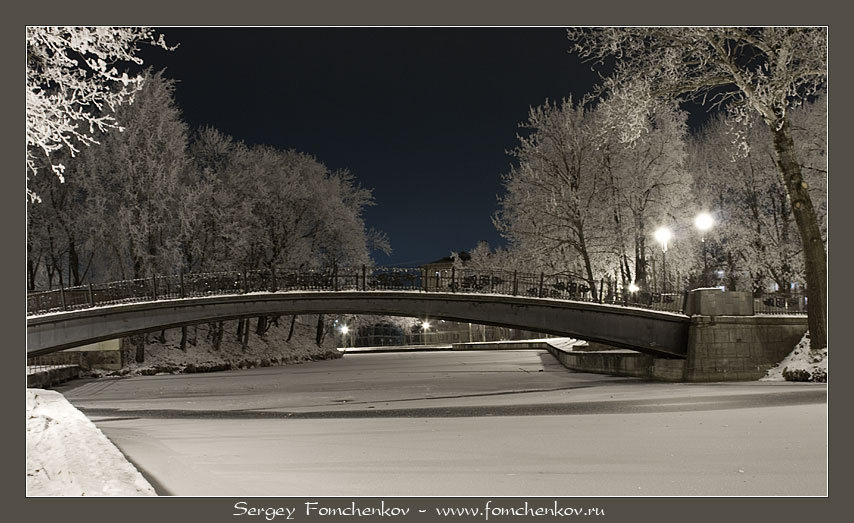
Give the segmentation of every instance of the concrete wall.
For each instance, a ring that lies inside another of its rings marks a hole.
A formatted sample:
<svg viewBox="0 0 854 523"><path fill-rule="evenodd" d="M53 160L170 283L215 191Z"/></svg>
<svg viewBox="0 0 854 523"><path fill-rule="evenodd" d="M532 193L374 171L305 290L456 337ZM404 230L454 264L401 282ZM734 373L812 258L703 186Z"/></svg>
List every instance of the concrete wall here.
<svg viewBox="0 0 854 523"><path fill-rule="evenodd" d="M760 379L772 367L792 351L807 330L807 318L795 316L693 316L691 320L685 374L685 381L731 381Z"/></svg>
<svg viewBox="0 0 854 523"><path fill-rule="evenodd" d="M679 359L659 358L646 354L624 350L617 350L598 352L570 352L562 351L554 347L549 347L549 351L567 368L581 372L587 372L674 382L684 381L685 360Z"/></svg>
<svg viewBox="0 0 854 523"><path fill-rule="evenodd" d="M96 369L109 370L120 370L123 365L120 339L114 339L84 346L73 349L69 349L63 352L81 352L80 362L84 370Z"/></svg>

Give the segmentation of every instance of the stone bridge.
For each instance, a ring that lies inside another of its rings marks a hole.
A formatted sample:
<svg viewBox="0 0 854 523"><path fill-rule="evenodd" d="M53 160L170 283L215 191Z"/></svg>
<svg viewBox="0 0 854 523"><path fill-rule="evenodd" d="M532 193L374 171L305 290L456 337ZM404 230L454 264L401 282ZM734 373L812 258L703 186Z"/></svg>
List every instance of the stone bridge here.
<svg viewBox="0 0 854 523"><path fill-rule="evenodd" d="M28 342L27 355L33 356L125 336L202 323L276 314L367 314L432 318L501 326L576 338L666 357L685 358L690 320L686 315L603 304L520 297L457 293L427 293L411 291L321 291L317 292L282 292L171 299L113 305L32 316L27 319Z"/></svg>
<svg viewBox="0 0 854 523"><path fill-rule="evenodd" d="M671 310L652 310L647 302L633 307L628 297L608 303L574 300L576 287L561 281L548 282L543 275L526 277L513 272L498 278L493 270L486 274L423 274L399 271L369 276L365 268L346 276L334 271L331 276L258 274L253 277L234 273L207 275L193 283L179 277L121 282L105 286L52 291L28 296L27 355L31 357L126 336L203 323L278 314L362 314L419 317L486 324L569 337L635 351L642 359L611 355L598 356L593 366L600 372L681 381L757 379L789 353L807 329L806 315L754 315L754 297L749 293L702 289L687 293L684 301L671 295L668 302L661 296L660 306ZM555 354L569 368L591 369L590 356ZM283 283L291 290L280 290Z"/></svg>

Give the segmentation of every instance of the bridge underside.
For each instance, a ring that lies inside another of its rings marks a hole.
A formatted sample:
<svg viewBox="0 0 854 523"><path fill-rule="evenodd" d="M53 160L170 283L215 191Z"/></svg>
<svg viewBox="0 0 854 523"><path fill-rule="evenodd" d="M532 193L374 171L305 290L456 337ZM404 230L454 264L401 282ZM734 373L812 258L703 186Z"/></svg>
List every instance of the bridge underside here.
<svg viewBox="0 0 854 523"><path fill-rule="evenodd" d="M687 357L689 318L681 315L606 305L531 298L484 295L427 293L391 291L387 292L334 292L266 293L168 300L112 306L31 317L27 321L27 356L35 356L106 340L181 326L274 314L294 315L311 314L364 314L417 317L468 322L514 328L597 342L665 357Z"/></svg>

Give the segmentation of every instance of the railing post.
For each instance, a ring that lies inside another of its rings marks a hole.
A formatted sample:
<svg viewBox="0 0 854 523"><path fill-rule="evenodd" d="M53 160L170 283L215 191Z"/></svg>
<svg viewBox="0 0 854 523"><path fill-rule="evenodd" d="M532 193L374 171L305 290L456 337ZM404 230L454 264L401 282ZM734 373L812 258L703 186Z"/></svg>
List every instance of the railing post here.
<svg viewBox="0 0 854 523"><path fill-rule="evenodd" d="M95 306L93 289L91 282L88 285L88 290L89 300L90 306L94 307Z"/></svg>
<svg viewBox="0 0 854 523"><path fill-rule="evenodd" d="M543 271L541 272L541 275L539 284L538 297L541 298L543 297L544 275Z"/></svg>
<svg viewBox="0 0 854 523"><path fill-rule="evenodd" d="M276 273L275 266L274 264L271 268L271 292L276 292L277 290L277 286Z"/></svg>
<svg viewBox="0 0 854 523"><path fill-rule="evenodd" d="M67 306L66 305L66 300L64 290L62 286L60 288L60 292L61 304L62 310L66 310Z"/></svg>
<svg viewBox="0 0 854 523"><path fill-rule="evenodd" d="M437 292L439 291L440 279L440 271L436 271L435 276L435 291Z"/></svg>
<svg viewBox="0 0 854 523"><path fill-rule="evenodd" d="M243 293L246 294L249 292L248 283L247 272L248 271L244 268L242 272L242 277Z"/></svg>
<svg viewBox="0 0 854 523"><path fill-rule="evenodd" d="M515 296L518 294L518 287L517 272L515 269L513 275L513 280L512 295Z"/></svg>
<svg viewBox="0 0 854 523"><path fill-rule="evenodd" d="M451 279L451 292L455 292L455 267L452 266Z"/></svg>
<svg viewBox="0 0 854 523"><path fill-rule="evenodd" d="M363 263L362 268L362 290L365 291L367 290L366 283L366 267Z"/></svg>
<svg viewBox="0 0 854 523"><path fill-rule="evenodd" d="M157 300L156 278L154 274L151 278L152 282L152 292L153 300Z"/></svg>
<svg viewBox="0 0 854 523"><path fill-rule="evenodd" d="M182 268L179 275L179 287L180 285L179 294L180 298L185 298L186 296L184 278L184 272L183 268Z"/></svg>

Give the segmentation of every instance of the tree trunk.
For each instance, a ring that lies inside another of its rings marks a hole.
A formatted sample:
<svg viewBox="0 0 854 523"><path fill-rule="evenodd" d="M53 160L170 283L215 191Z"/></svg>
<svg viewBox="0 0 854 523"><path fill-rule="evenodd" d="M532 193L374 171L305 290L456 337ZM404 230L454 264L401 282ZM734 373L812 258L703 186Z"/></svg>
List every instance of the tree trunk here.
<svg viewBox="0 0 854 523"><path fill-rule="evenodd" d="M650 283L647 268L647 261L645 257L645 241L642 235L635 236L635 271L636 283L642 290L650 290Z"/></svg>
<svg viewBox="0 0 854 523"><path fill-rule="evenodd" d="M291 321L290 328L288 336L286 340L286 344L290 342L294 333L295 327L295 323L296 315L292 315L292 319Z"/></svg>
<svg viewBox="0 0 854 523"><path fill-rule="evenodd" d="M816 213L809 194L807 185L803 178L799 164L796 158L794 144L788 122L784 121L779 130L771 128L774 139L775 159L788 194L792 210L802 240L806 277L808 304L808 323L810 334L811 349L820 349L827 346L827 256Z"/></svg>
<svg viewBox="0 0 854 523"><path fill-rule="evenodd" d="M586 275L588 283L589 284L594 301L596 300L597 292L597 288L592 269L592 264L586 245L586 244L582 229L579 225L578 229L579 235L579 246L585 268Z"/></svg>
<svg viewBox="0 0 854 523"><path fill-rule="evenodd" d="M256 333L258 336L262 336L266 333L269 328L269 322L267 316L259 316L257 319L257 324Z"/></svg>
<svg viewBox="0 0 854 523"><path fill-rule="evenodd" d="M243 320L245 323L243 327L243 336L241 342L241 348L243 352L246 352L248 347L249 333L250 335L249 328L249 319Z"/></svg>
<svg viewBox="0 0 854 523"><path fill-rule="evenodd" d="M135 357L135 361L138 363L144 363L145 349L145 344L146 338L143 334L135 337L135 346L136 350Z"/></svg>
<svg viewBox="0 0 854 523"><path fill-rule="evenodd" d="M38 270L40 264L39 260L34 262L31 258L28 258L27 263L27 269L28 281L27 286L28 290L33 291L36 289L36 285ZM29 245L28 248L29 251Z"/></svg>
<svg viewBox="0 0 854 523"><path fill-rule="evenodd" d="M215 326L213 344L215 350L220 350L221 344L224 334L224 322L218 322Z"/></svg>
<svg viewBox="0 0 854 523"><path fill-rule="evenodd" d="M73 238L69 240L68 249L68 261L69 283L73 286L78 286L82 284L82 280L80 276L80 263L74 239Z"/></svg>
<svg viewBox="0 0 854 523"><path fill-rule="evenodd" d="M243 340L243 336L244 324L245 320L241 318L238 322L237 326L236 337L237 341L241 341Z"/></svg>
<svg viewBox="0 0 854 523"><path fill-rule="evenodd" d="M322 344L324 336L324 317L321 313L318 317L316 333L316 343L319 347Z"/></svg>

